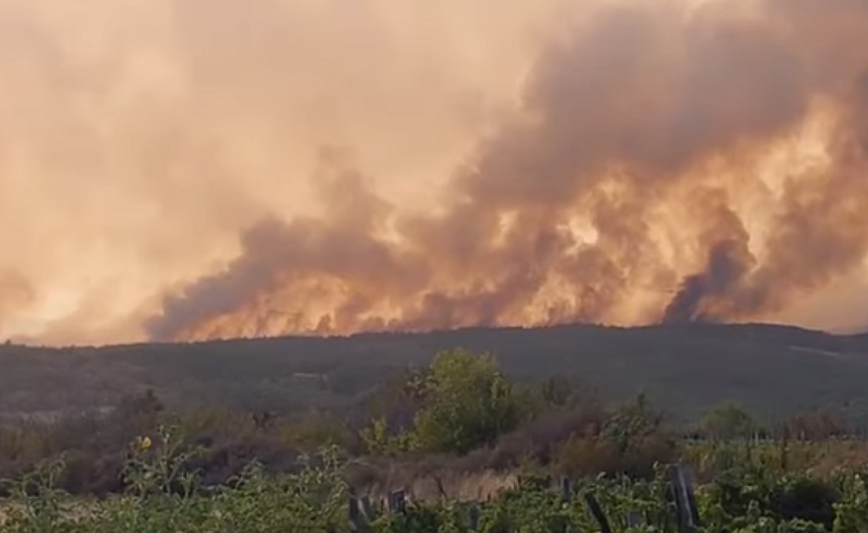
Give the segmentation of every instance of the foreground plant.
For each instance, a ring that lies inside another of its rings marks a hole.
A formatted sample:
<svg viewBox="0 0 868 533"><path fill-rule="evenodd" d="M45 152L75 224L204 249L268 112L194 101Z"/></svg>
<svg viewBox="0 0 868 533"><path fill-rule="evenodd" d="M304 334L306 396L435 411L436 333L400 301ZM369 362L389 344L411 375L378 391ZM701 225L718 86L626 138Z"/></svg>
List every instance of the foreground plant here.
<svg viewBox="0 0 868 533"><path fill-rule="evenodd" d="M188 465L197 452L187 446L175 427L163 427L153 438L141 437L131 444L129 461L123 475L129 489L124 494L102 500L76 500L56 487L64 468L62 460L43 464L39 470L9 486L12 496L3 533L273 533L524 533L589 533L600 529L597 519L589 510L586 497L592 494L615 533L681 533L676 524L670 486L662 466L654 479L646 481L604 477L583 479L573 486L555 488L542 478L523 478L520 485L487 502L406 502L400 511L388 512L377 502L368 502L364 520L350 521L348 486L342 478L343 465L337 447L323 448L317 455L302 457L297 473L270 475L255 461L224 486L205 488ZM859 471L841 471L831 480L818 480L802 476L784 475L752 466L729 470L699 489L697 496L703 524L695 533L868 533L868 487ZM830 510L824 507L833 498Z"/></svg>

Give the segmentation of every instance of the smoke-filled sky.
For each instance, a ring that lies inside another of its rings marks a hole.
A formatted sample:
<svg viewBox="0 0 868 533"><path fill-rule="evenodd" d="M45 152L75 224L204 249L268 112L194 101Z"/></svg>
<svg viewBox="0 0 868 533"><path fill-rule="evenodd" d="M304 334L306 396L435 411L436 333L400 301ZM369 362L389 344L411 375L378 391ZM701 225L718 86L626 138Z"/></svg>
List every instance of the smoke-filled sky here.
<svg viewBox="0 0 868 533"><path fill-rule="evenodd" d="M864 0L448 0L408 2L401 0L0 0L0 337L49 344L124 342L290 334L340 334L371 330L425 330L477 325L537 325L581 321L621 324L666 322L768 320L828 329L868 329L868 3Z"/></svg>

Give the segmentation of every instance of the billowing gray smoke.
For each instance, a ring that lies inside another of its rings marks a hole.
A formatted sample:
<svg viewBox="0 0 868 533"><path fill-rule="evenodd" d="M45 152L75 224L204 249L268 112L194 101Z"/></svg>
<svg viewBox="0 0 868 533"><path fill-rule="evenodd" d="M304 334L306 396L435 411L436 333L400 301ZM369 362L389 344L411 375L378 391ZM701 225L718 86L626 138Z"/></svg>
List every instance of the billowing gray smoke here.
<svg viewBox="0 0 868 533"><path fill-rule="evenodd" d="M0 336L54 344L448 328L476 325L533 325L583 321L626 324L789 319L805 325L833 327L868 316L859 294L868 295L868 3L862 0L445 0L439 2L278 0L76 0L0 0L0 327Z"/></svg>
<svg viewBox="0 0 868 533"><path fill-rule="evenodd" d="M163 311L148 322L149 336L158 339L307 331L325 333L377 329L424 329L476 325L551 323L579 320L617 320L643 287L674 287L675 294L665 306L658 299L633 314L647 321L737 320L780 312L796 299L860 268L868 250L868 168L865 151L868 146L868 3L852 0L768 0L748 3L714 2L690 14L670 3L605 6L544 48L525 83L520 114L506 118L494 135L479 142L475 153L448 184L447 202L438 215L394 215L395 208L369 188L352 162L323 159L323 170L334 175L318 183L328 218L264 221L243 235L243 254L222 272L204 277L164 302ZM780 166L764 181L756 162L795 139L810 120L828 117L827 164ZM760 196L766 223L762 239L753 240L734 197ZM681 239L674 238L676 264L665 253L660 229L667 213L676 213ZM593 238L570 228L576 219L590 226ZM699 268L678 281L682 260Z"/></svg>

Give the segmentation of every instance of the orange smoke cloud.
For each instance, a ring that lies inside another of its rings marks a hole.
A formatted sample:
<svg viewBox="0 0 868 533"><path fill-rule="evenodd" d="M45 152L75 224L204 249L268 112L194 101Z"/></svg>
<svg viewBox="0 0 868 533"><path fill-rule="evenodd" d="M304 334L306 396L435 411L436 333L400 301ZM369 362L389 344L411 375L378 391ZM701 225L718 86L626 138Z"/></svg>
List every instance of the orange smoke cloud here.
<svg viewBox="0 0 868 533"><path fill-rule="evenodd" d="M0 26L0 74L16 74L12 104L0 110L4 123L0 193L16 207L0 209L1 266L24 275L0 287L30 287L0 309L0 332L50 342L101 342L145 338L160 340L381 330L423 330L478 325L529 325L589 321L629 324L702 320L786 319L806 296L834 309L840 282L862 283L868 251L868 160L868 6L857 0L712 0L690 8L686 2L587 2L577 7L556 1L471 6L457 1L413 11L397 0L367 0L338 6L310 0L272 0L252 6L230 0L100 3L100 30L92 37L59 17L19 0L0 0L0 20L16 20L11 38ZM833 312L812 316L806 325L841 326ZM28 44L23 60L10 50Z"/></svg>

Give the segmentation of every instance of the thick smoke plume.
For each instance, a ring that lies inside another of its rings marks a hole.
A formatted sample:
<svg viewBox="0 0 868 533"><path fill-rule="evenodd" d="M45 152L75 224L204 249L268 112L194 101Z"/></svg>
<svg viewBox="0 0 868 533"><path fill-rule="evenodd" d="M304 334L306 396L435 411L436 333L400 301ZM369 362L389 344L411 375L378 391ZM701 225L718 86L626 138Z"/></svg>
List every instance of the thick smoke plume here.
<svg viewBox="0 0 868 533"><path fill-rule="evenodd" d="M585 321L628 324L695 321L788 320L820 327L850 327L857 314L839 295L865 295L868 224L868 4L860 0L771 0L524 2L445 3L422 14L395 0L367 0L342 4L297 0L273 0L250 5L232 0L105 3L96 38L23 0L0 0L0 75L15 80L0 139L0 241L9 258L0 257L0 330L50 342L126 340L143 336L155 340L386 330L424 330L477 325L530 325ZM810 296L817 305L808 313L798 305ZM27 45L23 59L11 49Z"/></svg>

